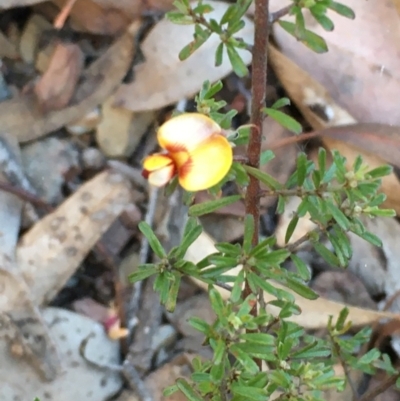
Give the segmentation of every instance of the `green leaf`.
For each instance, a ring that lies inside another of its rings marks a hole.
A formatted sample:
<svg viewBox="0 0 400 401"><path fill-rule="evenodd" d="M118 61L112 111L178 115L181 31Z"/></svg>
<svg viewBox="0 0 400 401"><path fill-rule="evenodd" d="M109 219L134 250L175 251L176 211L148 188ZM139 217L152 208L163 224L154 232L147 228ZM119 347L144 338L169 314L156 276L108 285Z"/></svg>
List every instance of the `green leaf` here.
<svg viewBox="0 0 400 401"><path fill-rule="evenodd" d="M326 166L326 150L323 148L319 148L318 155L318 167L322 178L323 177L325 176Z"/></svg>
<svg viewBox="0 0 400 401"><path fill-rule="evenodd" d="M247 342L259 344L264 345L274 345L275 343L275 339L272 335L264 333L244 333L239 335L239 338L246 341Z"/></svg>
<svg viewBox="0 0 400 401"><path fill-rule="evenodd" d="M250 255L251 256L257 259L262 257L265 253L269 253L269 248L275 245L276 241L276 237L268 237L263 240L256 246L251 250Z"/></svg>
<svg viewBox="0 0 400 401"><path fill-rule="evenodd" d="M382 247L382 243L381 239L374 234L368 231L364 231L363 233L357 233L357 235L358 235L365 240L373 245L378 247Z"/></svg>
<svg viewBox="0 0 400 401"><path fill-rule="evenodd" d="M213 309L217 316L221 317L224 315L225 307L224 302L221 295L220 294L216 289L211 287L209 291L209 296L212 309Z"/></svg>
<svg viewBox="0 0 400 401"><path fill-rule="evenodd" d="M217 243L216 242L215 247L218 251L231 257L235 257L239 256L241 252L241 248L239 244L233 244L225 242L221 243Z"/></svg>
<svg viewBox="0 0 400 401"><path fill-rule="evenodd" d="M358 360L358 364L361 365L366 364L364 365L370 364L379 358L381 355L380 351L374 348L375 349L372 349L365 354Z"/></svg>
<svg viewBox="0 0 400 401"><path fill-rule="evenodd" d="M350 19L355 19L355 14L353 10L347 6L345 5L331 0L328 5L329 8L334 11L340 15Z"/></svg>
<svg viewBox="0 0 400 401"><path fill-rule="evenodd" d="M198 225L194 227L189 232L185 234L180 245L178 246L179 251L176 256L178 259L184 257L188 249L196 240L201 234L202 232L202 225Z"/></svg>
<svg viewBox="0 0 400 401"><path fill-rule="evenodd" d="M163 273L156 276L153 287L155 291L159 293L160 299L160 303L164 306L168 299L169 290L170 286L170 282L168 279L166 272L163 272Z"/></svg>
<svg viewBox="0 0 400 401"><path fill-rule="evenodd" d="M286 106L290 105L291 103L290 99L286 97L284 97L279 99L275 102L273 104L271 107L273 109L278 109L283 107Z"/></svg>
<svg viewBox="0 0 400 401"><path fill-rule="evenodd" d="M265 401L268 397L267 398L267 393L265 389L263 389L255 387L250 387L246 385L242 385L237 384L233 385L232 386L232 392L235 399L235 396L243 397L239 399L257 401Z"/></svg>
<svg viewBox="0 0 400 401"><path fill-rule="evenodd" d="M180 51L179 55L179 59L182 61L186 60L188 58L206 42L211 35L211 31L202 30L199 27L196 31L195 39L187 45ZM196 25L195 29L200 26Z"/></svg>
<svg viewBox="0 0 400 401"><path fill-rule="evenodd" d="M229 22L234 16L236 12L236 5L230 5L225 12L220 21L221 25L223 25Z"/></svg>
<svg viewBox="0 0 400 401"><path fill-rule="evenodd" d="M237 303L240 299L242 295L242 289L245 277L244 276L244 269L241 269L235 280L231 293L230 298L233 303Z"/></svg>
<svg viewBox="0 0 400 401"><path fill-rule="evenodd" d="M337 331L341 331L343 328L347 318L349 314L349 309L346 307L342 309L340 313L336 323L335 328Z"/></svg>
<svg viewBox="0 0 400 401"><path fill-rule="evenodd" d="M223 54L224 44L222 41L217 47L215 55L215 66L218 67L221 65L222 65L223 59Z"/></svg>
<svg viewBox="0 0 400 401"><path fill-rule="evenodd" d="M385 165L383 166L382 166L375 168L367 173L368 177L373 178L379 178L384 177L393 173L393 167L391 166Z"/></svg>
<svg viewBox="0 0 400 401"><path fill-rule="evenodd" d="M296 255L292 253L291 258L297 269L299 276L305 281L309 281L311 278L311 272L309 266L300 258Z"/></svg>
<svg viewBox="0 0 400 401"><path fill-rule="evenodd" d="M320 296L310 288L301 282L290 277L289 276L286 280L286 284L288 288L289 288L304 298L308 299L313 300L317 299Z"/></svg>
<svg viewBox="0 0 400 401"><path fill-rule="evenodd" d="M228 35L232 36L233 35L245 27L245 23L244 20L239 20L237 21L229 24L228 27L227 31Z"/></svg>
<svg viewBox="0 0 400 401"><path fill-rule="evenodd" d="M260 165L264 165L270 161L275 158L275 155L272 150L265 150L267 151L263 151L260 156Z"/></svg>
<svg viewBox="0 0 400 401"><path fill-rule="evenodd" d="M244 77L249 74L248 73L248 69L236 49L232 44L226 44L228 56L234 71L239 77Z"/></svg>
<svg viewBox="0 0 400 401"><path fill-rule="evenodd" d="M171 282L166 303L165 302L165 307L167 311L172 313L175 309L179 290L181 281L181 275L177 272L175 272L173 276L174 280Z"/></svg>
<svg viewBox="0 0 400 401"><path fill-rule="evenodd" d="M180 378L176 380L176 385L181 392L186 396L189 401L203 401L203 399L193 388L187 381L181 378Z"/></svg>
<svg viewBox="0 0 400 401"><path fill-rule="evenodd" d="M328 51L326 43L324 39L318 35L308 30L305 30L304 37L300 39L297 35L296 25L294 23L287 21L279 21L280 26L286 31L312 50L317 53L324 53Z"/></svg>
<svg viewBox="0 0 400 401"><path fill-rule="evenodd" d="M189 208L189 215L197 217L197 216L201 216L205 214L211 213L218 209L232 204L238 201L242 198L241 195L233 195L210 201L194 205Z"/></svg>
<svg viewBox="0 0 400 401"><path fill-rule="evenodd" d="M350 223L348 219L340 209L330 201L326 201L325 203L329 211L332 215L337 224L345 231L349 229L350 225Z"/></svg>
<svg viewBox="0 0 400 401"><path fill-rule="evenodd" d="M259 169L245 165L244 164L244 169L251 175L270 188L274 190L282 189L283 186L276 180L271 176L270 175L260 171Z"/></svg>
<svg viewBox="0 0 400 401"><path fill-rule="evenodd" d="M225 342L222 339L218 339L220 340L217 340L215 346L213 346L214 355L213 358L213 364L219 365L222 361L225 353L226 351L226 346Z"/></svg>
<svg viewBox="0 0 400 401"><path fill-rule="evenodd" d="M147 265L143 265L139 266L138 270L128 276L131 283L135 283L136 282L141 281L153 275L158 273L159 270L156 264L148 264Z"/></svg>
<svg viewBox="0 0 400 401"><path fill-rule="evenodd" d="M208 324L203 320L197 317L190 317L188 320L189 323L193 328L201 333L205 334L207 336L210 330L210 325Z"/></svg>
<svg viewBox="0 0 400 401"><path fill-rule="evenodd" d="M251 249L252 241L253 238L255 225L254 224L254 219L252 215L248 214L245 218L244 236L243 243L243 249L245 253L249 253Z"/></svg>
<svg viewBox="0 0 400 401"><path fill-rule="evenodd" d="M166 387L163 391L163 396L165 397L169 397L175 393L175 392L179 391L179 389L177 385L173 385Z"/></svg>
<svg viewBox="0 0 400 401"><path fill-rule="evenodd" d="M296 359L305 359L322 358L330 356L331 352L329 349L323 348L316 342L314 342L291 354L291 358Z"/></svg>
<svg viewBox="0 0 400 401"><path fill-rule="evenodd" d="M233 344L230 349L232 354L236 357L239 363L251 374L256 374L260 371L259 370L257 363L245 352L241 350L238 346L241 344Z"/></svg>
<svg viewBox="0 0 400 401"><path fill-rule="evenodd" d="M166 18L173 23L179 25L192 25L194 24L193 17L189 16L184 13L177 11L171 11L166 14Z"/></svg>
<svg viewBox="0 0 400 401"><path fill-rule="evenodd" d="M328 249L322 244L319 242L312 242L313 246L317 253L327 262L332 266L335 267L339 266L340 264L336 256Z"/></svg>
<svg viewBox="0 0 400 401"><path fill-rule="evenodd" d="M307 172L307 157L305 153L302 152L298 154L297 161L297 184L300 188L302 186L305 180Z"/></svg>
<svg viewBox="0 0 400 401"><path fill-rule="evenodd" d="M212 6L211 5L200 2L199 2L193 10L193 13L196 14L206 14L211 12L214 10Z"/></svg>
<svg viewBox="0 0 400 401"><path fill-rule="evenodd" d="M292 236L295 229L298 223L299 219L299 218L296 214L291 220L288 226L285 236L285 244L288 244L289 241Z"/></svg>
<svg viewBox="0 0 400 401"><path fill-rule="evenodd" d="M334 24L330 18L325 15L313 12L313 8L311 8L310 11L314 18L321 26L325 31L330 32L334 30Z"/></svg>
<svg viewBox="0 0 400 401"><path fill-rule="evenodd" d="M147 239L151 248L157 256L161 259L165 257L166 257L166 253L157 237L155 235L150 225L143 221L138 224L139 229Z"/></svg>
<svg viewBox="0 0 400 401"><path fill-rule="evenodd" d="M264 108L264 113L271 117L274 120L279 124L285 128L295 133L295 134L299 134L302 132L302 128L301 124L296 121L295 119L283 112L282 111L271 108Z"/></svg>

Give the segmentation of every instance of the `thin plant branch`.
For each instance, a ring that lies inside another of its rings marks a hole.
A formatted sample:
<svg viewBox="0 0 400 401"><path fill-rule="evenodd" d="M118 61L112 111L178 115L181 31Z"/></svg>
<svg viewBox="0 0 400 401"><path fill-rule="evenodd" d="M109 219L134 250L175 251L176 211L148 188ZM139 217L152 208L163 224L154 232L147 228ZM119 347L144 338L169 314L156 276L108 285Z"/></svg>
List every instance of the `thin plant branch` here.
<svg viewBox="0 0 400 401"><path fill-rule="evenodd" d="M0 190L7 192L16 196L22 200L30 203L35 206L40 207L46 210L46 212L50 212L54 211L54 208L43 200L34 194L27 191L23 189L2 181L0 181Z"/></svg>
<svg viewBox="0 0 400 401"><path fill-rule="evenodd" d="M378 384L378 385L364 393L361 397L355 400L358 401L370 401L374 400L377 396L385 391L395 384L398 378L399 380L400 376L400 373L399 373L389 377Z"/></svg>
<svg viewBox="0 0 400 401"><path fill-rule="evenodd" d="M350 374L349 368L342 356L341 351L341 349L339 345L334 337L330 332L329 334L330 340L333 346L334 350L335 353L342 367L347 381L350 387L352 393L353 399L353 401L358 401L358 393L355 384L354 384Z"/></svg>
<svg viewBox="0 0 400 401"><path fill-rule="evenodd" d="M290 11L293 6L293 3L282 8L277 11L270 14L270 18L269 19L271 25L283 17L289 14Z"/></svg>
<svg viewBox="0 0 400 401"><path fill-rule="evenodd" d="M258 168L260 159L262 139L262 125L264 118L263 109L265 106L267 82L267 50L269 34L269 0L255 0L255 10L254 23L255 27L254 42L252 62L252 69L251 90L252 94L251 115L251 130L249 143L247 150L248 165L252 167ZM260 198L260 182L255 178L250 176L250 181L246 193L245 201L246 213L252 215L254 222L254 231L251 245L256 246L259 241ZM252 293L249 283L246 279L242 297L244 299ZM257 316L257 302L251 312L253 316ZM261 361L257 361L259 365L261 369Z"/></svg>
<svg viewBox="0 0 400 401"><path fill-rule="evenodd" d="M128 359L124 361L122 373L130 386L137 394L140 401L153 401L153 398L145 384L141 378L133 363Z"/></svg>

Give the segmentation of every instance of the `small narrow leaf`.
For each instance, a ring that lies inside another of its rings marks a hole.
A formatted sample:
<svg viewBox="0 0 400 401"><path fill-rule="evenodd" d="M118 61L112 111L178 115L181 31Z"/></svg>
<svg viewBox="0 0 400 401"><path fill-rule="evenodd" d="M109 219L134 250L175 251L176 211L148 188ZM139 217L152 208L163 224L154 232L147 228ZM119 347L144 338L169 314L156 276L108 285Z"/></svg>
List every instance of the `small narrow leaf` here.
<svg viewBox="0 0 400 401"><path fill-rule="evenodd" d="M222 65L223 59L223 53L224 45L222 41L218 46L216 50L215 57L215 66L218 67L221 65Z"/></svg>
<svg viewBox="0 0 400 401"><path fill-rule="evenodd" d="M271 176L268 174L261 172L259 169L245 165L243 166L245 170L251 175L256 178L270 188L274 190L281 189L282 189L283 186L276 180Z"/></svg>
<svg viewBox="0 0 400 401"><path fill-rule="evenodd" d="M322 244L318 242L313 242L313 246L317 253L327 262L334 267L336 267L340 265L339 261L335 255L328 249Z"/></svg>
<svg viewBox="0 0 400 401"><path fill-rule="evenodd" d="M299 219L299 218L296 214L291 220L288 226L285 236L285 244L289 244L288 243L298 223Z"/></svg>
<svg viewBox="0 0 400 401"><path fill-rule="evenodd" d="M285 128L295 133L295 134L299 134L302 132L302 128L301 124L296 121L295 119L283 112L282 111L271 108L264 108L264 112L279 124L283 126Z"/></svg>
<svg viewBox="0 0 400 401"><path fill-rule="evenodd" d="M214 212L216 210L222 207L224 207L234 203L241 199L241 195L231 195L233 196L224 197L220 199L210 201L194 205L189 208L189 215L195 217Z"/></svg>
<svg viewBox="0 0 400 401"><path fill-rule="evenodd" d="M344 230L348 230L350 226L350 223L348 219L340 209L330 201L328 201L325 203L329 211L332 215L334 219L340 227Z"/></svg>
<svg viewBox="0 0 400 401"><path fill-rule="evenodd" d="M186 396L189 401L203 401L203 398L194 390L192 386L188 384L186 380L180 378L176 380L176 385L181 392Z"/></svg>
<svg viewBox="0 0 400 401"><path fill-rule="evenodd" d="M347 6L345 5L331 0L328 5L329 8L337 13L339 13L338 14L350 19L355 19L355 14L353 10Z"/></svg>
<svg viewBox="0 0 400 401"><path fill-rule="evenodd" d="M145 265L139 266L138 270L131 274L130 274L129 278L130 282L134 283L140 281L141 281L153 275L158 273L158 269L156 265L152 264L147 264L149 265Z"/></svg>
<svg viewBox="0 0 400 401"><path fill-rule="evenodd" d="M292 253L291 258L297 269L299 276L305 281L309 281L311 278L311 272L309 266L300 258L296 255Z"/></svg>
<svg viewBox="0 0 400 401"><path fill-rule="evenodd" d="M175 310L178 293L180 287L181 277L179 273L175 273L174 275L174 279L171 284L169 289L168 296L167 300L165 304L165 307L167 311L172 313Z"/></svg>
<svg viewBox="0 0 400 401"><path fill-rule="evenodd" d="M227 50L228 56L234 71L239 77L243 77L247 75L248 75L248 70L245 64L236 49L233 45L227 45Z"/></svg>
<svg viewBox="0 0 400 401"><path fill-rule="evenodd" d="M244 252L249 253L251 248L255 225L254 224L254 219L252 215L246 215L245 220L244 238L243 243L243 248Z"/></svg>
<svg viewBox="0 0 400 401"><path fill-rule="evenodd" d="M288 287L299 295L307 299L314 300L316 299L320 296L310 288L304 284L292 278L288 277L286 283Z"/></svg>
<svg viewBox="0 0 400 401"><path fill-rule="evenodd" d="M290 105L291 103L290 99L286 97L284 97L279 99L275 102L273 104L271 107L273 109L278 109L283 107L286 106Z"/></svg>
<svg viewBox="0 0 400 401"><path fill-rule="evenodd" d="M143 221L138 224L139 229L147 239L151 248L160 259L164 258L166 255L166 253L157 237L155 235L150 225Z"/></svg>
<svg viewBox="0 0 400 401"><path fill-rule="evenodd" d="M300 188L302 186L305 180L307 172L307 157L305 153L302 152L298 154L297 161L297 184Z"/></svg>
<svg viewBox="0 0 400 401"><path fill-rule="evenodd" d="M335 328L337 331L341 331L343 328L346 320L349 314L349 309L346 307L342 309L339 315Z"/></svg>
<svg viewBox="0 0 400 401"><path fill-rule="evenodd" d="M267 163L276 157L272 150L265 150L267 151L263 151L260 156L260 165L263 165Z"/></svg>
<svg viewBox="0 0 400 401"><path fill-rule="evenodd" d="M328 49L325 40L321 37L313 32L306 30L302 37L298 37L297 27L294 23L287 21L279 21L280 26L286 31L312 50L317 53L324 53L328 51Z"/></svg>

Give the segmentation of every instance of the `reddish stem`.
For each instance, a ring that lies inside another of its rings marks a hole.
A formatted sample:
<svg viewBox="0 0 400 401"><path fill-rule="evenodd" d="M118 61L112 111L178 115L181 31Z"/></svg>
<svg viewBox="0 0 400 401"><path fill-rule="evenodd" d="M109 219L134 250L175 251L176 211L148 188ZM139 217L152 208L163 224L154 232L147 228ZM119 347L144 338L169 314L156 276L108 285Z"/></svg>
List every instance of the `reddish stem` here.
<svg viewBox="0 0 400 401"><path fill-rule="evenodd" d="M263 110L265 106L265 102L267 79L267 50L269 31L269 0L255 0L255 17L254 15L255 31L253 52L252 67L252 78L251 87L252 95L251 118L251 131L249 144L247 150L248 165L253 167L258 168L260 159L262 136L262 125L264 117ZM259 239L260 196L260 185L257 179L250 177L250 182L247 189L245 201L246 213L253 216L255 225L252 242L253 246L257 246ZM251 294L251 290L247 281L243 292L243 298ZM257 305L256 303L251 313L255 316L257 315Z"/></svg>

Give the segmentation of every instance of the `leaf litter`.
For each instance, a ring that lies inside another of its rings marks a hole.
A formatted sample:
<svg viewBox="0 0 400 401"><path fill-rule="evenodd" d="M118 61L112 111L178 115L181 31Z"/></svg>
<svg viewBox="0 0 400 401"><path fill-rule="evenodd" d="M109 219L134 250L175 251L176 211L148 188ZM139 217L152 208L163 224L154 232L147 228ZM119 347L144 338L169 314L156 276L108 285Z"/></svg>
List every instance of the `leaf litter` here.
<svg viewBox="0 0 400 401"><path fill-rule="evenodd" d="M249 96L246 79L232 78L232 69L227 60L218 68L213 64L218 39L215 35L186 61L178 61L179 51L193 39L192 27L177 26L158 16L172 7L169 0L144 2L137 0L77 0L68 11L63 0L0 0L0 13L11 12L11 17L0 22L0 56L4 98L0 103L0 164L2 177L0 195L0 286L5 289L0 300L0 356L5 363L0 365L0 398L5 401L33 397L61 400L80 399L105 400L123 390L118 399L133 401L150 394L155 401L162 399L162 389L190 372L190 359L195 355L207 356L209 351L187 326L187 317L197 312L211 322L214 316L200 282L184 282L175 314L166 313L159 306L150 281L141 286L130 287L126 277L143 262L146 248L137 228L143 210L147 210L144 218L154 225L165 246L172 246L171 240L178 240L185 219L180 197L167 199L148 190L139 173L141 158L155 148L155 128L166 119L173 104L186 105L201 88L204 80L225 80L223 99L228 101L226 110L237 109L240 123L248 123ZM388 162L397 168L382 185L388 196L387 205L399 211L400 188L396 170L399 166L399 124L397 109L399 46L399 1L384 0L378 4L356 0L348 3L356 12L356 21L333 18L335 31L325 34L307 18L313 29L327 40L330 53L316 56L277 27L272 31L277 48L270 46L270 62L277 79L272 80L266 106L270 107L284 90L297 109L287 108L315 138L304 144L296 143L290 133L266 118L264 150L274 149L276 157L262 168L283 183L295 168L294 155L299 148L306 151L312 159L315 148L322 143L328 150L339 149L351 163L360 152L372 167ZM399 227L396 219L376 219L366 224L384 242L381 250L350 235L354 251L348 271L333 270L317 258L307 245L297 250L315 276L309 284L322 295L317 303L295 297L302 310L301 322L308 330L322 330L330 315L337 315L346 304L355 327L373 325L377 347L389 340L397 353L400 273L397 242ZM201 219L206 232L200 236L185 257L194 262L214 251L214 241L207 233L222 241L239 241L243 223L243 206L240 202ZM296 198L289 204L286 215L275 216L276 200L267 197L263 202L263 234L276 233L280 247ZM254 28L250 15L241 33L246 42L252 43ZM292 242L313 225L307 217L300 220ZM220 17L229 5L213 0L213 17ZM25 18L12 14L14 7L25 7L28 13ZM73 35L53 29L63 24ZM227 186L224 190L227 195L235 194L235 188ZM243 53L246 65L251 63L250 53ZM272 8L280 8L282 2L272 1ZM387 29L379 29L383 20ZM198 194L198 202L207 195Z"/></svg>

